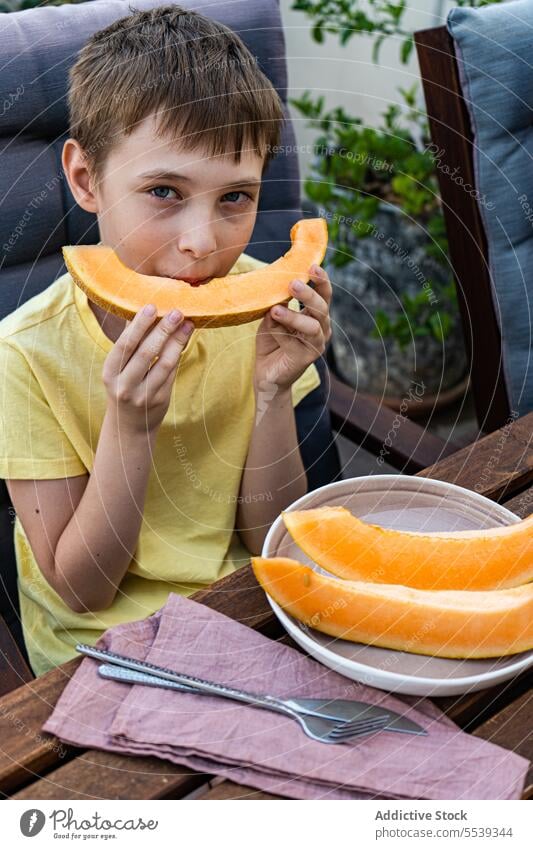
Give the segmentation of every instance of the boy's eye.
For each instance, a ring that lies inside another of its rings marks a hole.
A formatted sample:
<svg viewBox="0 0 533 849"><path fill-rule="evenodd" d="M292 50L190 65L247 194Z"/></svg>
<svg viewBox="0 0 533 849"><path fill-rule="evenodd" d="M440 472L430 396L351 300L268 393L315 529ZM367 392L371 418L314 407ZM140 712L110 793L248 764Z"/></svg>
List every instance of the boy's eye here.
<svg viewBox="0 0 533 849"><path fill-rule="evenodd" d="M229 192L223 197L227 198L231 195L236 196L241 195L246 199L242 202L246 202L248 200L252 200L251 196L246 193L238 191L231 191L233 192ZM235 201L231 201L229 202L233 202Z"/></svg>
<svg viewBox="0 0 533 849"><path fill-rule="evenodd" d="M174 199L168 195L168 192L175 192L175 190L168 186L158 186L149 190L150 194L155 197L162 200L170 200ZM230 203L236 203L239 195L243 196L244 200L243 202L251 201L252 197L245 192L237 191L232 191L227 193L222 197L229 200Z"/></svg>
<svg viewBox="0 0 533 849"><path fill-rule="evenodd" d="M150 190L150 192L158 193L159 192L171 192L175 190L167 186L157 186ZM161 194L156 194L154 196L164 200L171 199L167 195Z"/></svg>

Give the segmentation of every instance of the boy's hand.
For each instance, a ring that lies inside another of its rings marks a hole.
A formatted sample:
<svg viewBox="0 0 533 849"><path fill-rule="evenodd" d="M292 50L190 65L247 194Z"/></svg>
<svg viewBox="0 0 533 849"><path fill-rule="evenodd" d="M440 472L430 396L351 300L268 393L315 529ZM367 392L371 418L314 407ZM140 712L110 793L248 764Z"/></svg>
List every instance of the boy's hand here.
<svg viewBox="0 0 533 849"><path fill-rule="evenodd" d="M154 325L156 310L151 314L145 310L153 305L145 305L126 326L106 358L102 375L108 397L108 405L117 417L120 428L136 433L151 433L157 430L167 411L179 359L195 327L191 321L183 321L183 316L177 309L166 315ZM171 321L172 313L176 313L176 322Z"/></svg>
<svg viewBox="0 0 533 849"><path fill-rule="evenodd" d="M273 384L282 389L290 387L312 362L316 360L324 351L327 343L331 337L331 326L329 310L332 294L332 287L327 272L318 266L312 265L309 272L310 278L316 285L316 290L307 284L300 283L302 289L297 288L300 281L291 281L290 293L306 306L298 312L283 306L273 307L265 316L258 328L256 346L255 386L260 387L266 383Z"/></svg>

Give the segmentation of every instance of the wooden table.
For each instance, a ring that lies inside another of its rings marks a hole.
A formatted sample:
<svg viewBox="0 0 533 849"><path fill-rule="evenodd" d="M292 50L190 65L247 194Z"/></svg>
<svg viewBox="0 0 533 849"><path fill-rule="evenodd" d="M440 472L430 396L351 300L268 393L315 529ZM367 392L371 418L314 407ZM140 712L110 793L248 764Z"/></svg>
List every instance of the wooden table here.
<svg viewBox="0 0 533 849"><path fill-rule="evenodd" d="M193 792L198 799L273 799L278 797L208 775L198 773L156 758L123 756L96 750L89 751L65 746L53 737L41 732L41 727L52 711L63 689L81 661L79 657L20 687L0 699L0 793L3 798L26 799L181 799ZM533 512L533 412L439 462L418 474L455 483L503 503L522 518ZM508 682L470 695L434 700L462 729L533 760L533 674L525 673ZM272 638L280 639L299 650L281 628L254 577L250 567L244 567L194 596L195 600L234 618ZM533 798L533 767L526 782L524 798Z"/></svg>

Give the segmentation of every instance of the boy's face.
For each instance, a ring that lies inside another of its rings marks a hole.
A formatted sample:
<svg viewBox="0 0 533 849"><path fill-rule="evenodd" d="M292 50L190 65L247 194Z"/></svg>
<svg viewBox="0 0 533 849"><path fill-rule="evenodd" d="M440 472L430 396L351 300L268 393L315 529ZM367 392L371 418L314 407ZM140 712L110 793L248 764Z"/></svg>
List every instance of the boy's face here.
<svg viewBox="0 0 533 849"><path fill-rule="evenodd" d="M194 282L226 275L248 244L254 227L259 198L263 159L254 151L243 151L239 165L233 161L232 154L208 158L203 151L183 152L176 143L155 137L155 116L149 116L112 150L107 158L99 188L95 191L88 175L79 145L73 138L66 140L63 151L63 165L76 201L86 210L97 214L101 241L113 248L124 264L143 274L184 279Z"/></svg>

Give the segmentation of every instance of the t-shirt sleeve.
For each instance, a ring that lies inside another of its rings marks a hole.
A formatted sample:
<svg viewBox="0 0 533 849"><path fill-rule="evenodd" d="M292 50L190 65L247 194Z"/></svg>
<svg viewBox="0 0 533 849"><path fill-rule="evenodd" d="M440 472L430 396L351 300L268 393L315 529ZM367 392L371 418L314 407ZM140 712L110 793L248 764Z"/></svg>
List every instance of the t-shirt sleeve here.
<svg viewBox="0 0 533 849"><path fill-rule="evenodd" d="M49 405L40 386L23 353L8 342L0 338L0 477L4 479L53 479L69 477L86 473L86 469Z"/></svg>
<svg viewBox="0 0 533 849"><path fill-rule="evenodd" d="M307 394L320 385L320 376L317 367L312 363L306 369L300 377L291 386L293 405L295 407ZM295 298L289 301L288 307L299 312L299 301Z"/></svg>

